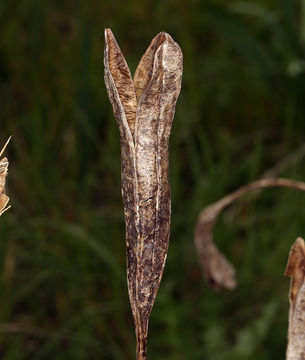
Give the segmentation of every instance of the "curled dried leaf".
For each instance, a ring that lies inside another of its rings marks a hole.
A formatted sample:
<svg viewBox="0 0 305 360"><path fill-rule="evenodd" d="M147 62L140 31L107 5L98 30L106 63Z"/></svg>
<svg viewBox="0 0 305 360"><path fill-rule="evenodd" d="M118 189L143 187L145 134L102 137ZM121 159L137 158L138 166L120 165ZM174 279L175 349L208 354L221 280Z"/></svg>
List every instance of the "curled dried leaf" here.
<svg viewBox="0 0 305 360"><path fill-rule="evenodd" d="M146 359L146 349L148 325L150 315L159 286L164 268L168 246L170 226L170 190L168 178L168 149L169 137L177 99L180 91L182 74L182 54L180 48L167 33L160 33L153 40L141 60L132 81L128 67L110 29L105 29L105 54L104 58L106 87L120 131L122 190L126 227L127 263L127 275L129 295L136 329L137 345L137 359ZM135 117L132 122L131 109L133 114L135 101L136 105Z"/></svg>
<svg viewBox="0 0 305 360"><path fill-rule="evenodd" d="M216 247L213 241L213 228L218 216L222 210L244 195L251 191L254 191L270 187L285 187L305 191L305 183L281 178L270 178L256 181L242 187L226 196L222 199L204 208L199 215L195 229L195 236L194 236L199 262L203 271L204 276L211 285L216 288L223 287L229 289L234 289L237 283L236 278L236 273L234 268L231 264Z"/></svg>
<svg viewBox="0 0 305 360"><path fill-rule="evenodd" d="M285 275L291 277L289 297L290 301L288 337L288 343L286 357L287 360L301 360L305 358L305 285L304 281L305 273L305 244L303 239L299 237L292 246L290 252L288 262L286 268Z"/></svg>

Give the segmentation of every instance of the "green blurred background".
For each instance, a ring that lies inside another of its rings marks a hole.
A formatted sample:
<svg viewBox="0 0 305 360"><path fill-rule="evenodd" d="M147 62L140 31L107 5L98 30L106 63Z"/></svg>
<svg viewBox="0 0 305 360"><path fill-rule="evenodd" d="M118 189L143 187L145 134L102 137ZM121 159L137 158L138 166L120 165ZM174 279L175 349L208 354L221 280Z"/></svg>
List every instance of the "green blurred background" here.
<svg viewBox="0 0 305 360"><path fill-rule="evenodd" d="M99 0L84 1L0 0L0 148L11 134L13 138L6 153L10 161L7 189L13 208L0 218L0 357L4 360L135 359L135 340L126 282L124 224L120 185L120 155L118 131L103 83L103 28L112 28L133 73L150 40L160 31L168 31L180 45L184 54L184 77L172 131L170 147L170 179L172 190L172 220L171 239L166 268L151 318L148 349L148 359L194 360L285 359L289 281L283 274L290 246L298 235L305 235L304 194L285 189L266 190L258 196L248 197L223 213L214 229L217 243L238 269L239 287L234 291L213 291L203 281L193 242L193 229L200 209L240 186L258 178L289 154L298 151L297 161L290 161L278 175L305 181L304 155L305 129L305 66L304 57L305 35L305 0L218 1L180 0Z"/></svg>

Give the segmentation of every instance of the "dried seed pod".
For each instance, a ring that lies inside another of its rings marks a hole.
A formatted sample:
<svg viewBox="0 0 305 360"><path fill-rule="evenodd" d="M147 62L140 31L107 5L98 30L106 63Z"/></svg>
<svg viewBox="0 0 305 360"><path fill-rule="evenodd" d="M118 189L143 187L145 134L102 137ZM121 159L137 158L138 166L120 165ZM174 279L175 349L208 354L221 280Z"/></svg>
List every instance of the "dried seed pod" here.
<svg viewBox="0 0 305 360"><path fill-rule="evenodd" d="M7 159L6 157L0 160L0 216L10 207L8 206L7 206L9 201L9 197L5 195L4 191L5 189L5 183L8 170L8 166L9 164ZM10 137L0 152L0 158L4 152L6 147L10 141Z"/></svg>
<svg viewBox="0 0 305 360"><path fill-rule="evenodd" d="M170 226L170 190L168 178L168 149L169 137L177 99L180 91L182 74L182 53L177 43L166 33L162 32L155 37L140 61L133 80L126 62L111 30L105 29L105 51L104 58L106 87L120 131L122 191L124 206L126 229L127 259L127 275L129 294L136 329L137 345L137 359L146 359L146 349L148 324L151 311L160 283L165 263L168 246Z"/></svg>

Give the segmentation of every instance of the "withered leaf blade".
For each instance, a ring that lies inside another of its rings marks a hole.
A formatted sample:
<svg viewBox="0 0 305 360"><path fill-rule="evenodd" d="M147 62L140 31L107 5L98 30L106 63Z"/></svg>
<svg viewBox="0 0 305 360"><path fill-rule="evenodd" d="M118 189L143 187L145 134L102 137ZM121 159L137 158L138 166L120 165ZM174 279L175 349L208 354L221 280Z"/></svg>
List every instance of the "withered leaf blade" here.
<svg viewBox="0 0 305 360"><path fill-rule="evenodd" d="M229 289L234 289L237 285L235 269L219 250L216 247L213 241L213 228L218 217L222 210L234 202L242 196L249 192L272 187L283 187L290 188L302 191L305 191L305 183L282 178L267 178L252 182L240 188L214 203L206 207L200 212L195 229L194 239L198 257L204 276L211 285L215 288L223 287Z"/></svg>
<svg viewBox="0 0 305 360"><path fill-rule="evenodd" d="M217 248L214 243L212 234L215 221L208 222L202 221L197 224L195 231L195 241L198 257L205 277L209 285L216 290L222 287L227 289L232 290L237 286L236 276L236 272L233 266ZM205 214L203 214L202 219Z"/></svg>
<svg viewBox="0 0 305 360"><path fill-rule="evenodd" d="M151 311L162 276L168 247L170 223L170 191L168 177L168 142L177 99L180 91L182 72L182 54L179 47L167 33L160 33L152 42L149 48L143 57L135 75L139 95L133 137L126 116L126 105L121 101L120 91L134 92L134 83L130 84L129 77L119 90L117 87L118 81L115 77L121 78L115 68L110 69L110 48L112 43L106 30L105 35L106 44L105 49L105 82L118 124L120 130L121 152L122 188L126 227L127 263L127 274L129 295L136 329L137 345L137 360L146 359L146 349L148 324Z"/></svg>
<svg viewBox="0 0 305 360"><path fill-rule="evenodd" d="M288 262L286 268L285 275L291 277L289 298L290 300L289 320L288 337L288 341L286 357L287 360L303 360L305 357L305 285L304 281L305 273L305 244L303 239L299 237L292 246L290 252Z"/></svg>
<svg viewBox="0 0 305 360"><path fill-rule="evenodd" d="M136 116L137 102L135 90L131 74L129 68L118 44L111 30L109 29L105 29L105 37L107 57L105 55L105 60L107 60L107 70L111 75L118 95L125 113L127 121L132 137L134 137L135 120Z"/></svg>

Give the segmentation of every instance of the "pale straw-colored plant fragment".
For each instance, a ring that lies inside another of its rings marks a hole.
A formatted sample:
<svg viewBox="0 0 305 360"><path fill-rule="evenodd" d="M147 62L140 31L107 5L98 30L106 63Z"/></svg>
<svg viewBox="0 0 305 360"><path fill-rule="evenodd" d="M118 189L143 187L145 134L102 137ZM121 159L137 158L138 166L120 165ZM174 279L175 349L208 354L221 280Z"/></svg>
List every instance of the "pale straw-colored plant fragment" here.
<svg viewBox="0 0 305 360"><path fill-rule="evenodd" d="M305 281L304 283L305 275L305 245L304 240L299 236L291 248L288 261L286 268L285 275L291 277L289 297L290 302L288 336L288 342L286 356L287 360L305 360Z"/></svg>
<svg viewBox="0 0 305 360"><path fill-rule="evenodd" d="M180 91L182 74L182 53L177 43L165 32L159 33L152 41L141 60L132 79L130 71L116 40L110 29L105 29L105 52L104 56L105 74L105 83L120 133L122 190L126 227L127 263L127 276L129 296L136 330L137 348L137 360L146 359L147 336L149 318L161 279L167 254L169 237L171 212L170 205L170 190L168 176L168 151L169 137L177 99Z"/></svg>
<svg viewBox="0 0 305 360"><path fill-rule="evenodd" d="M234 289L237 283L236 278L236 273L234 268L224 256L216 247L213 240L213 228L219 215L223 209L230 205L241 197L250 192L256 191L271 187L283 187L290 188L302 191L305 191L305 183L288 179L278 178L271 178L258 180L244 186L229 194L220 200L207 206L200 212L195 229L194 239L198 257L204 276L212 287L223 287L229 289Z"/></svg>
<svg viewBox="0 0 305 360"><path fill-rule="evenodd" d="M9 206L8 205L9 201L9 197L5 194L5 188L6 178L8 171L8 167L9 163L7 158L5 156L4 158L0 160L0 216L7 210L11 207ZM11 138L12 137L10 137L0 152L0 159L3 154Z"/></svg>

